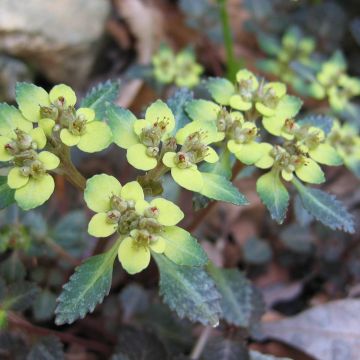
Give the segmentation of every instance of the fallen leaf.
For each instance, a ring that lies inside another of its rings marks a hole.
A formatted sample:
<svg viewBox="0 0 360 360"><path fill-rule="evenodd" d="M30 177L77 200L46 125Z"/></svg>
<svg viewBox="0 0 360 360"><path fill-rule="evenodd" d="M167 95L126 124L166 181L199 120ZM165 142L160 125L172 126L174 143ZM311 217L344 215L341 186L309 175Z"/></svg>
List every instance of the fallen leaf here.
<svg viewBox="0 0 360 360"><path fill-rule="evenodd" d="M268 338L275 339L293 346L301 350L319 360L359 360L360 348L360 301L353 299L345 299L318 306L303 312L296 316L275 322L263 323L261 329L264 338Z"/></svg>

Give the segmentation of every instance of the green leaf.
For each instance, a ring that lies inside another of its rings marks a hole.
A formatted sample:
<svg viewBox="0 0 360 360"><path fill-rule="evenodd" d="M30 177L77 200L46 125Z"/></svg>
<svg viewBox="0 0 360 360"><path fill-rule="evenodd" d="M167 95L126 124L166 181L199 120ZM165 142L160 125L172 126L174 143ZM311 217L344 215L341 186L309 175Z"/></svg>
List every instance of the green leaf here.
<svg viewBox="0 0 360 360"><path fill-rule="evenodd" d="M285 227L280 231L279 237L282 243L289 249L295 252L305 254L309 254L313 250L314 246L314 236L311 231L309 226L302 227L297 224L292 224Z"/></svg>
<svg viewBox="0 0 360 360"><path fill-rule="evenodd" d="M81 210L75 210L70 212L59 220L54 229L52 235L55 242L65 249L72 255L76 257L82 255L84 249L88 244L86 240L87 234L87 227L88 223L86 217L85 212Z"/></svg>
<svg viewBox="0 0 360 360"><path fill-rule="evenodd" d="M208 260L207 256L203 249L200 245L195 238L192 237L190 233L183 229L179 227L175 226L169 226L164 229L162 236L166 241L166 246L164 254L172 261L178 265L193 266L203 266Z"/></svg>
<svg viewBox="0 0 360 360"><path fill-rule="evenodd" d="M220 104L223 105L229 105L229 101L231 96L234 94L235 90L234 85L228 80L227 79L218 77L219 78L209 78L206 82L206 87L215 101Z"/></svg>
<svg viewBox="0 0 360 360"><path fill-rule="evenodd" d="M258 46L259 44L260 49L264 51L267 55L277 56L279 52L281 49L281 45L277 39L276 37L270 36L262 32L259 32L257 36Z"/></svg>
<svg viewBox="0 0 360 360"><path fill-rule="evenodd" d="M314 220L313 216L308 213L308 211L306 211L298 194L295 196L294 203L294 213L296 220L296 221L300 226L305 227L309 225Z"/></svg>
<svg viewBox="0 0 360 360"><path fill-rule="evenodd" d="M313 189L305 186L298 180L294 178L293 183L299 193L304 208L320 222L334 230L338 229L346 232L353 233L355 232L354 225L354 221L352 215L348 213L343 204L334 196L318 189Z"/></svg>
<svg viewBox="0 0 360 360"><path fill-rule="evenodd" d="M221 313L220 300L220 295L217 290L213 281L202 268L194 267L179 266L168 259L163 255L153 254L160 272L160 293L168 306L177 313L180 318L186 317L193 321L197 321L205 325L217 326L219 322L219 317Z"/></svg>
<svg viewBox="0 0 360 360"><path fill-rule="evenodd" d="M249 353L244 341L237 341L229 339L226 339L222 337L218 337L211 340L207 345L204 351L203 360L249 360Z"/></svg>
<svg viewBox="0 0 360 360"><path fill-rule="evenodd" d="M133 127L134 123L137 119L132 112L126 109L117 106L112 104L107 107L106 111L108 122L113 134L113 140L119 147L127 148L131 145L137 143L138 140L134 132Z"/></svg>
<svg viewBox="0 0 360 360"><path fill-rule="evenodd" d="M2 262L0 266L0 274L4 280L5 279L8 283L14 283L18 281L20 281L24 279L26 275L26 269L25 267L19 258L18 254L15 252L5 260L3 261Z"/></svg>
<svg viewBox="0 0 360 360"><path fill-rule="evenodd" d="M187 113L193 121L216 121L218 113L220 109L219 105L215 104L214 102L202 99L198 99L190 101L186 104L186 111Z"/></svg>
<svg viewBox="0 0 360 360"><path fill-rule="evenodd" d="M278 74L281 70L280 66L279 65L275 60L267 59L263 59L256 61L256 67L260 70L265 72L268 73Z"/></svg>
<svg viewBox="0 0 360 360"><path fill-rule="evenodd" d="M129 319L138 314L142 314L148 309L150 301L148 292L144 288L139 285L135 283L130 283L123 289L119 296L119 299L122 307L122 311L123 319Z"/></svg>
<svg viewBox="0 0 360 360"><path fill-rule="evenodd" d="M301 99L297 97L288 95L285 95L280 101L277 108L276 117L281 117L282 119L286 119L291 118L297 115L301 108L303 103Z"/></svg>
<svg viewBox="0 0 360 360"><path fill-rule="evenodd" d="M245 277L243 273L236 269L220 269L210 262L207 267L208 272L214 280L217 287L222 296L220 302L223 313L222 317L229 323L240 327L249 328L258 324L264 311L264 307L260 293L254 288L249 280Z"/></svg>
<svg viewBox="0 0 360 360"><path fill-rule="evenodd" d="M42 337L39 342L33 345L29 353L26 358L26 360L62 360L65 358L63 350L63 345L57 337L53 336L48 336L46 337Z"/></svg>
<svg viewBox="0 0 360 360"><path fill-rule="evenodd" d="M23 311L30 307L38 294L39 290L34 283L23 281L25 282L20 282L9 285L6 295L2 303L2 308L6 310Z"/></svg>
<svg viewBox="0 0 360 360"><path fill-rule="evenodd" d="M190 121L185 111L185 107L187 103L193 99L193 92L186 88L180 88L167 100L167 104L171 110L176 120L175 127L172 132L172 134L176 134L177 131L185 126Z"/></svg>
<svg viewBox="0 0 360 360"><path fill-rule="evenodd" d="M82 101L80 107L86 107L91 108L95 111L96 115L96 119L100 120L104 120L106 116L106 106L110 103L114 102L118 95L120 88L120 82L115 80L116 81L110 81L98 84L94 87L87 93L85 97Z"/></svg>
<svg viewBox="0 0 360 360"><path fill-rule="evenodd" d="M203 162L198 169L202 172L210 173L214 173L222 176L226 178L226 179L230 179L232 174L232 166L235 161L235 157L230 155L232 154L227 149L219 154L219 159L216 163L210 164L212 163ZM210 203L211 199L205 196L198 193L194 193L193 198L193 206L195 210L198 210L205 207Z"/></svg>
<svg viewBox="0 0 360 360"><path fill-rule="evenodd" d="M111 286L113 265L118 249L118 243L117 241L108 252L91 257L75 269L75 273L71 277L68 283L63 286L63 291L57 300L58 304L55 311L56 317L55 324L60 325L66 323L70 324L79 318L84 318L87 313L93 311L96 305L102 302L105 296L109 293Z"/></svg>
<svg viewBox="0 0 360 360"><path fill-rule="evenodd" d="M289 196L288 192L280 179L279 174L275 171L271 171L261 176L257 181L256 188L258 193L261 200L265 205L268 209L270 213L272 218L280 224L283 223L287 210L289 202Z"/></svg>
<svg viewBox="0 0 360 360"><path fill-rule="evenodd" d="M272 256L272 250L270 246L266 240L261 239L254 237L250 237L245 243L243 250L244 258L247 263L258 265L264 264L270 260Z"/></svg>
<svg viewBox="0 0 360 360"><path fill-rule="evenodd" d="M207 197L215 200L227 202L237 205L247 205L248 201L244 195L228 180L223 176L213 173L209 173L203 172L202 174L204 182L204 186L200 192L203 195Z"/></svg>
<svg viewBox="0 0 360 360"><path fill-rule="evenodd" d="M167 353L165 348L161 341L157 338L155 334L149 332L143 331L128 327L122 329L118 335L118 340L116 354L112 358L112 360L116 359L117 360L155 360L168 359Z"/></svg>
<svg viewBox="0 0 360 360"><path fill-rule="evenodd" d="M44 290L40 292L35 301L33 305L33 310L34 318L38 321L44 321L49 320L54 316L54 312L56 307L56 295L54 294L50 291L46 289L44 289Z"/></svg>
<svg viewBox="0 0 360 360"><path fill-rule="evenodd" d="M10 188L7 184L7 177L5 176L0 176L0 209L3 209L15 202L14 195L15 194L15 190Z"/></svg>

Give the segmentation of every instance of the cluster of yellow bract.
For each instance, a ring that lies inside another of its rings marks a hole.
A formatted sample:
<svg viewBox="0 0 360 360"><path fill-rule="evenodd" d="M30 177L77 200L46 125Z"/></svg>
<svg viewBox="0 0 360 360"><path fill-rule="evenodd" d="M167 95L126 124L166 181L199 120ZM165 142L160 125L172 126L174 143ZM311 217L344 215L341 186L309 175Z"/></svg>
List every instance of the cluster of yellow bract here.
<svg viewBox="0 0 360 360"><path fill-rule="evenodd" d="M153 75L157 81L164 84L169 84L173 83L177 86L190 88L196 86L200 81L200 76L203 71L203 67L199 64L196 61L194 53L188 49L183 50L176 55L171 48L165 45L162 45L156 54L152 57Z"/></svg>

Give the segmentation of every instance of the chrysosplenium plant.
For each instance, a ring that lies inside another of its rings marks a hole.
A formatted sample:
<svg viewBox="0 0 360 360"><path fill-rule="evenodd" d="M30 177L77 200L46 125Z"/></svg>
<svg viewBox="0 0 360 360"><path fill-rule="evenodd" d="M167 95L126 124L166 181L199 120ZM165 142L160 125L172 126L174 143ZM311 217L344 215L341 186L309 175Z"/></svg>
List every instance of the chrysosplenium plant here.
<svg viewBox="0 0 360 360"><path fill-rule="evenodd" d="M223 78L211 78L205 81L210 96L206 99L194 98L190 91L183 89L177 92L166 102L158 100L149 105L141 117L110 102L116 96L117 86L110 82L92 91L78 107L75 93L67 85L57 85L48 93L43 89L31 84L21 83L17 85L16 94L18 108L5 104L0 105L0 159L4 164L3 173L7 178L1 189L2 195L6 194L6 205L16 202L24 211L35 208L46 202L54 191L54 175L63 176L82 192L87 206L93 213L88 225L88 234L103 240L108 251L89 258L77 268L58 299L56 314L56 324L70 323L92 311L110 290L114 261L117 257L124 270L132 275L145 270L153 257L160 271L160 292L165 302L180 316L215 327L222 318L231 324L245 326L233 313L234 302L228 298L228 288L234 280L228 273L212 264L199 243L181 224L184 214L176 200L165 199L164 181L174 181L177 186L193 193L197 207L208 206L209 201L217 200L231 203L237 206L244 206L249 202L233 183L240 171L247 166L257 168L257 192L273 218L279 223L284 222L290 199L289 190L299 193L304 211L332 228L353 232L352 218L337 199L326 193L308 185L325 183L324 167L341 165L344 161L351 168L359 165L359 142L347 143L346 127L336 123L323 123L321 117L298 117L302 104L300 99L288 94L286 86L279 82L268 82L245 69L237 72L235 84ZM86 180L72 164L70 150L72 146L90 154L106 148L112 143L125 150L127 162L141 173L136 179L123 183L110 174L97 174ZM154 59L155 67L172 54L159 53Z"/></svg>

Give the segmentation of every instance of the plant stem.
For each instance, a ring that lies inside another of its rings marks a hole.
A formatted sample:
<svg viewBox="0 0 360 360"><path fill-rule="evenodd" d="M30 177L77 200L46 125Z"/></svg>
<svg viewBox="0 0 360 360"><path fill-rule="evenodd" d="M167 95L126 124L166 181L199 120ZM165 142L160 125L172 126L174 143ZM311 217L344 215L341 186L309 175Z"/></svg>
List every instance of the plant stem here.
<svg viewBox="0 0 360 360"><path fill-rule="evenodd" d="M68 262L69 263L74 266L78 266L81 262L81 261L75 258L65 250L52 239L47 237L45 240L46 244L58 255Z"/></svg>
<svg viewBox="0 0 360 360"><path fill-rule="evenodd" d="M190 359L193 360L198 360L200 357L208 341L211 334L212 328L208 326L203 328L202 332L199 337L190 355Z"/></svg>
<svg viewBox="0 0 360 360"><path fill-rule="evenodd" d="M29 334L48 335L52 335L58 337L62 341L68 343L75 343L82 346L86 348L103 354L110 355L111 351L109 347L102 343L92 340L86 340L67 333L48 329L33 325L31 323L12 312L8 312L8 317L10 324L15 327L25 330Z"/></svg>
<svg viewBox="0 0 360 360"><path fill-rule="evenodd" d="M227 76L229 80L235 80L236 68L236 61L234 51L234 47L232 34L230 25L229 18L226 6L227 6L227 0L218 0L219 8L219 13L222 26L223 35L225 47L226 54L227 70Z"/></svg>
<svg viewBox="0 0 360 360"><path fill-rule="evenodd" d="M64 145L60 141L53 137L48 138L50 146L52 147L52 152L59 157L60 161L59 167L54 171L61 175L62 175L72 184L76 187L83 191L86 185L86 180L83 175L79 172L72 162L71 157L70 148Z"/></svg>

